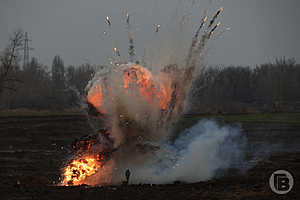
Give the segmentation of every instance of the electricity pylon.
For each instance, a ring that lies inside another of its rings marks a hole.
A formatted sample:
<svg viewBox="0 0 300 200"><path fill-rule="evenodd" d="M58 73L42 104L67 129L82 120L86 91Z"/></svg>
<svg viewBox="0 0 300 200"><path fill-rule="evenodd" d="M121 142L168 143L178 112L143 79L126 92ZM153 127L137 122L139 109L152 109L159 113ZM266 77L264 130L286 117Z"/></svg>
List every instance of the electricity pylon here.
<svg viewBox="0 0 300 200"><path fill-rule="evenodd" d="M33 48L29 47L29 42L30 42L32 41L28 38L28 34L29 33L25 32L24 45L24 49L23 47L24 53L23 68L24 69L29 65L30 59L30 51L34 50Z"/></svg>

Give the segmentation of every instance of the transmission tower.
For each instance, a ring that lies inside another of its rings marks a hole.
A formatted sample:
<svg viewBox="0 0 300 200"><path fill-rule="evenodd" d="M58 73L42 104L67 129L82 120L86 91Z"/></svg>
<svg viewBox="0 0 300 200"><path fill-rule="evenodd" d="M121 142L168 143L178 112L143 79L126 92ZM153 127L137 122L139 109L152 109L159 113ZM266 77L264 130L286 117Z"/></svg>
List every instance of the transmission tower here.
<svg viewBox="0 0 300 200"><path fill-rule="evenodd" d="M28 34L29 33L25 32L24 45L24 49L23 47L24 53L23 68L24 69L29 65L30 59L30 51L35 50L29 46L29 42L30 42L32 41L28 38Z"/></svg>

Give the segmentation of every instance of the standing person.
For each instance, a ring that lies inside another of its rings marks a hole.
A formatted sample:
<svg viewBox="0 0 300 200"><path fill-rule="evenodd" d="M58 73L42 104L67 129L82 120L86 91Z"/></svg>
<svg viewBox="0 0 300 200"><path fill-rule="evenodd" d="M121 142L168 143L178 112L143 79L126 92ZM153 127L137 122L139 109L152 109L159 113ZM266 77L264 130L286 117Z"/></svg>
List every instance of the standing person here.
<svg viewBox="0 0 300 200"><path fill-rule="evenodd" d="M126 180L126 184L130 183L129 182L130 177L131 173L129 169L128 168L125 172Z"/></svg>

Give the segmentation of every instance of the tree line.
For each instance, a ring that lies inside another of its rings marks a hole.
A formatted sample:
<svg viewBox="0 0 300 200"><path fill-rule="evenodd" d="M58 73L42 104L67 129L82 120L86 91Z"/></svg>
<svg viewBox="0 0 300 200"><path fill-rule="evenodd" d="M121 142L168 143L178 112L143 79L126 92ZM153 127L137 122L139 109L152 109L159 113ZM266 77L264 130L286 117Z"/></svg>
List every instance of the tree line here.
<svg viewBox="0 0 300 200"><path fill-rule="evenodd" d="M230 66L226 67L220 66L214 67L210 67L202 71L199 76L195 79L190 96L190 101L191 103L189 107L190 112L207 113L238 113L261 112L300 112L300 65L296 63L295 59L286 59L285 57L278 59L273 63L262 64L255 67L235 66Z"/></svg>
<svg viewBox="0 0 300 200"><path fill-rule="evenodd" d="M80 96L85 95L85 87L90 79L93 75L96 67L89 64L84 64L77 66L71 66L65 67L63 60L60 56L55 56L51 67L43 65L39 62L37 58L32 58L30 63L22 68L20 67L16 67L13 72L15 78L19 82L10 82L8 87L4 88L1 93L0 102L1 108L8 109L24 108L33 109L65 109L77 107L79 106Z"/></svg>
<svg viewBox="0 0 300 200"><path fill-rule="evenodd" d="M23 31L16 31L10 37L8 45L0 54L0 109L14 109L18 108L39 109L66 109L76 107L78 107L79 99L80 95L84 95L86 85L97 69L97 67L89 64L84 64L77 66L70 66L66 67L62 58L58 55L54 57L52 64L50 67L44 65L39 62L38 59L33 57L30 62L22 67L20 65L21 62L20 51L23 45Z"/></svg>
<svg viewBox="0 0 300 200"><path fill-rule="evenodd" d="M280 58L273 63L264 64L254 67L246 66L217 66L204 68L196 77L192 85L189 97L188 112L197 113L237 113L260 112L300 112L300 65L293 59ZM21 67L20 51L23 44L23 35L22 31L17 31L11 35L8 45L0 54L0 109L14 109L18 108L39 109L65 109L78 107L80 102L79 97L85 95L85 88L88 82L100 66L96 66L88 64L84 64L77 66L65 66L63 59L59 56L55 56L50 67L44 65L39 62L37 58L32 58L30 63Z"/></svg>

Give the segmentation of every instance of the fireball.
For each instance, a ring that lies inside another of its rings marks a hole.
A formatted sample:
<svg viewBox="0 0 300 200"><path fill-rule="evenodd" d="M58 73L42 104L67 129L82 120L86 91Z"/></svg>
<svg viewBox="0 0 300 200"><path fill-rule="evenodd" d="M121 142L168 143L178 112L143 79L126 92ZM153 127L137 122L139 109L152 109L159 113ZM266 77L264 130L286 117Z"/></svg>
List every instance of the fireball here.
<svg viewBox="0 0 300 200"><path fill-rule="evenodd" d="M83 158L75 159L64 169L63 185L68 186L75 185L79 185L83 184L86 179L91 176L97 173L101 166L99 162L96 158L90 157L89 158L88 156Z"/></svg>
<svg viewBox="0 0 300 200"><path fill-rule="evenodd" d="M154 77L151 72L147 69L140 65L136 64L127 64L125 69L123 71L121 79L123 79L123 85L124 91L127 95L130 89L134 90L137 89L140 96L150 105L154 105L157 101L161 110L166 110L167 106L170 101L173 90L171 87L171 78L162 73ZM101 114L106 114L105 109L103 103L105 98L112 98L104 94L103 86L105 85L102 80L95 82L91 87L88 92L87 97L88 102L94 106ZM107 87L106 90L110 90Z"/></svg>

